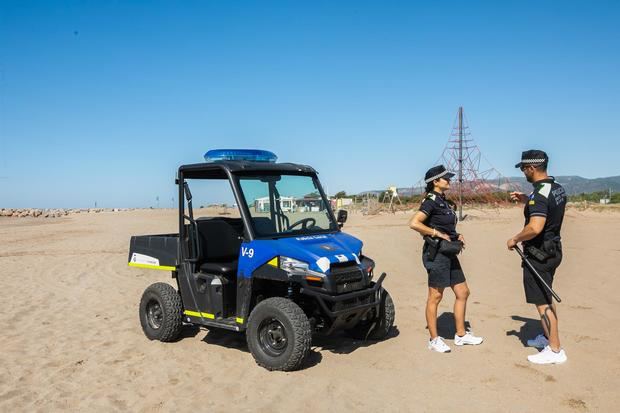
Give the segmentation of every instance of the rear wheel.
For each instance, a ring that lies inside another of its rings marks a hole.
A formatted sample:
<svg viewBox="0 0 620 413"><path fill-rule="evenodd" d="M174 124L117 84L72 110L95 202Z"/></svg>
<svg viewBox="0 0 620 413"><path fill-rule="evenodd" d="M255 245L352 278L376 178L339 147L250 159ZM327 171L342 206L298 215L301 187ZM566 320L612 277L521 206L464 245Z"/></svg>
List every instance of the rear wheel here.
<svg viewBox="0 0 620 413"><path fill-rule="evenodd" d="M269 370L291 371L300 368L309 351L312 338L310 324L305 314L299 306L286 298L278 297L272 297L264 300L257 304L249 316L246 334L248 346L257 364Z"/></svg>
<svg viewBox="0 0 620 413"><path fill-rule="evenodd" d="M142 328L146 336L151 340L158 340L164 342L170 342L177 339L182 327L182 305L180 295L173 287L165 283L155 283L148 287L143 294L140 304L139 311L140 320Z"/></svg>
<svg viewBox="0 0 620 413"><path fill-rule="evenodd" d="M351 337L362 340L382 340L387 336L395 320L395 307L390 295L385 289L381 289L380 295L381 299L377 315L377 309L371 311L373 311L372 315L365 320L361 320L356 326L345 331Z"/></svg>

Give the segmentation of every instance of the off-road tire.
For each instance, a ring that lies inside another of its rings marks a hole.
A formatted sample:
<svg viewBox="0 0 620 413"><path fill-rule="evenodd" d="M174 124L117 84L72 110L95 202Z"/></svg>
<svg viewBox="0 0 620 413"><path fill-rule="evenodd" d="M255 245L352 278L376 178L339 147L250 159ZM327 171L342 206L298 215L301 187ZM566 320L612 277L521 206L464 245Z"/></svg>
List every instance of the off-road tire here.
<svg viewBox="0 0 620 413"><path fill-rule="evenodd" d="M269 370L290 371L300 369L310 349L312 338L311 326L306 315L300 307L289 299L278 297L274 297L263 300L256 305L249 316L246 333L247 344L257 364ZM279 324L286 337L286 345L281 354L275 355L269 353L264 344L265 334L260 334L266 330L265 324L272 321Z"/></svg>
<svg viewBox="0 0 620 413"><path fill-rule="evenodd" d="M380 294L381 298L379 308L379 312L378 316L368 320L363 320L361 321L351 329L346 330L346 332L350 337L361 340L382 340L387 336L395 320L395 309L393 301L387 290L381 289Z"/></svg>
<svg viewBox="0 0 620 413"><path fill-rule="evenodd" d="M144 292L140 301L139 312L140 322L145 335L150 340L158 340L164 342L171 342L177 340L182 328L182 304L180 295L171 285L164 283L156 283L149 286ZM154 307L160 309L158 318L159 326L157 327L149 314L149 309Z"/></svg>

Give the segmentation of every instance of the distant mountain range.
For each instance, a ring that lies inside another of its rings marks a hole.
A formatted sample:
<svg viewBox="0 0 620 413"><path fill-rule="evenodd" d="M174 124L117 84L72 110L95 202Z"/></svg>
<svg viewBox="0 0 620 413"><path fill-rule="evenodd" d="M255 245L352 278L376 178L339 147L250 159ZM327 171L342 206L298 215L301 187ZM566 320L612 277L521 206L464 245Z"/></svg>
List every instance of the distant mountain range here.
<svg viewBox="0 0 620 413"><path fill-rule="evenodd" d="M589 179L578 176L557 176L555 180L564 187L569 195L602 191L620 192L620 176ZM514 185L520 187L522 191L527 192L531 186L524 177L512 177L507 179ZM399 195L408 196L419 194L423 192L424 188L420 187L407 187L403 188L397 188ZM368 190L357 195L363 195L368 193L373 194L380 194L386 190ZM488 185L493 185L499 190L505 190L505 188L499 188L495 183L487 182Z"/></svg>
<svg viewBox="0 0 620 413"><path fill-rule="evenodd" d="M589 179L578 176L557 176L556 181L563 186L569 195L588 193L611 190L613 192L620 192L620 176ZM532 186L522 177L508 178L511 182L519 184L521 188L526 189Z"/></svg>

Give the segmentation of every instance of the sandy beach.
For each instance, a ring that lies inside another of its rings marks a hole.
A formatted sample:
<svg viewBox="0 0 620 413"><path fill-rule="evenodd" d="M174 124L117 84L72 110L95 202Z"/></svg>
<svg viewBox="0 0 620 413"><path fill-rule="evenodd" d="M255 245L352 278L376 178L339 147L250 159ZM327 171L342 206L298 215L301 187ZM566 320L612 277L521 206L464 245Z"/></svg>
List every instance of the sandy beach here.
<svg viewBox="0 0 620 413"><path fill-rule="evenodd" d="M619 311L620 266L620 213L568 210L564 225L564 261L558 271L554 286L564 301L558 305L561 336L569 361L559 366L531 366L525 357L537 351L523 344L540 331L539 322L533 306L525 304L518 255L505 249L505 241L522 226L522 210L515 208L494 211L473 211L459 227L468 242L461 260L472 292L466 317L475 333L486 338L481 347L454 347L449 355L427 351L425 322L426 274L420 261L422 239L406 226L411 213L370 216L351 214L344 230L364 240L364 253L377 261L377 271L389 273L385 283L396 304L396 322L390 338L381 342L360 342L340 335L315 338L307 365L300 372L269 372L257 366L249 352L243 334L187 328L181 341L168 344L146 340L138 321L138 303L143 290L154 281L173 282L169 272L129 268L126 263L130 235L177 232L175 210L139 210L114 213L78 214L54 219L0 218L0 263L3 281L0 295L0 412L94 411L251 411L255 412L288 411L385 411L404 412L447 411L523 412L538 411L615 411L620 401ZM439 310L440 333L453 345L452 293L447 291Z"/></svg>

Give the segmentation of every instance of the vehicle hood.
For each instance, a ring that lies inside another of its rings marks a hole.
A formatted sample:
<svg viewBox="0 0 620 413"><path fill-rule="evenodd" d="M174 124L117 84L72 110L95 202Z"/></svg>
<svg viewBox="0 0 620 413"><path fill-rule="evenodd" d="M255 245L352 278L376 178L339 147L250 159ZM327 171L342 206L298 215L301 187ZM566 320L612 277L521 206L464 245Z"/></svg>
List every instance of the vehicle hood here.
<svg viewBox="0 0 620 413"><path fill-rule="evenodd" d="M269 259L275 256L284 256L292 258L308 263L311 270L328 274L331 263L344 263L349 262L359 264L359 257L363 245L362 241L348 234L341 232L336 233L281 238L274 240L265 240L255 241L258 248L264 252L271 251L264 256Z"/></svg>

